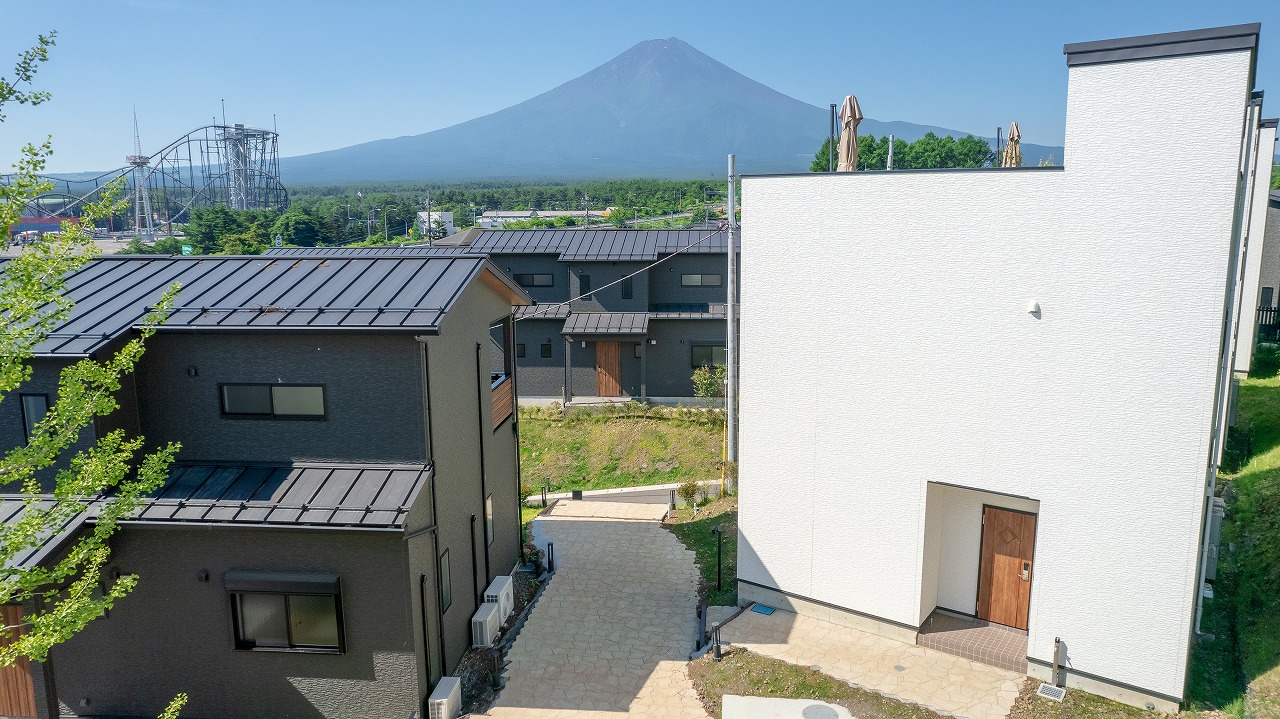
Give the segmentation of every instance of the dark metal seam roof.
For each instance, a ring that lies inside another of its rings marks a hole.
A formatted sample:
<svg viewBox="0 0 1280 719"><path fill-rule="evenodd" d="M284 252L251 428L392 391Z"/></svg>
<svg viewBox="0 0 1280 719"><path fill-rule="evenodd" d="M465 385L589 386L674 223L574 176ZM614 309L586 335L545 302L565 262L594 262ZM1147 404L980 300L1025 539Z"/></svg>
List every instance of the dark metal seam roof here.
<svg viewBox="0 0 1280 719"><path fill-rule="evenodd" d="M1261 24L1254 23L1221 27L1079 43L1067 44L1062 47L1069 66L1075 66L1142 59L1148 59L1256 48Z"/></svg>
<svg viewBox="0 0 1280 719"><path fill-rule="evenodd" d="M408 512L431 474L424 465L221 465L191 464L174 466L166 483L145 500L130 521L139 523L252 524L329 527L403 528Z"/></svg>
<svg viewBox="0 0 1280 719"><path fill-rule="evenodd" d="M627 334L631 335L648 333L648 313L612 312L600 312L598 313L572 313L565 322L561 334L568 335Z"/></svg>
<svg viewBox="0 0 1280 719"><path fill-rule="evenodd" d="M476 251L464 246L414 246L342 247L311 247L289 248L272 248L262 252L263 256L280 257L312 257L316 256L333 257L377 257L392 256L396 257L431 256L460 256L477 255Z"/></svg>
<svg viewBox="0 0 1280 719"><path fill-rule="evenodd" d="M5 566L6 569L25 569L39 565L62 548L67 540L78 532L85 524L88 518L88 513L83 511L74 515L54 531L47 532L36 538L34 545L23 549L16 553ZM18 522L27 513L26 496L13 494L0 495L0 524L7 525ZM39 511L49 510L55 507L58 500L51 495L37 499L33 507Z"/></svg>
<svg viewBox="0 0 1280 719"><path fill-rule="evenodd" d="M528 299L526 293L483 257L477 255L344 257L317 256L313 257L112 257L96 259L67 278L68 292L76 302L70 314L35 350L40 356L83 356L92 353L141 322L171 283L181 282L183 286L162 329L182 328L289 329L310 328L435 330L469 283L487 268L508 286L514 296Z"/></svg>

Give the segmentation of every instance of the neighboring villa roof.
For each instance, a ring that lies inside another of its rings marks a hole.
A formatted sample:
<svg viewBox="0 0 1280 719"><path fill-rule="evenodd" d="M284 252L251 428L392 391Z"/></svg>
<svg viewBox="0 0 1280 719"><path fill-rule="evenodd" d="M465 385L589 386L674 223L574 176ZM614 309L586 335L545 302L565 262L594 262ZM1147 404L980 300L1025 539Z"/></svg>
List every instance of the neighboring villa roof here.
<svg viewBox="0 0 1280 719"><path fill-rule="evenodd" d="M146 498L126 524L172 524L326 528L378 530L403 530L409 510L430 479L430 470L424 465L364 465L174 464L166 483ZM80 501L83 509L58 528L39 539L34 546L19 552L6 567L29 568L46 562L64 547L66 542L95 521L102 500ZM0 495L0 524L14 524L26 514L25 496L16 494ZM50 495L38 498L35 507L48 510L57 500Z"/></svg>
<svg viewBox="0 0 1280 719"><path fill-rule="evenodd" d="M647 333L649 316L647 312L587 312L571 314L566 321L561 333L568 335L600 335L607 334L630 335L642 335Z"/></svg>
<svg viewBox="0 0 1280 719"><path fill-rule="evenodd" d="M470 245L471 250L493 254L557 254L560 261L653 261L661 255L679 252L705 254L721 254L727 252L727 238L725 232L701 230L631 230L617 229L569 230L489 230L480 232Z"/></svg>
<svg viewBox="0 0 1280 719"><path fill-rule="evenodd" d="M1253 23L1221 27L1070 44L1064 45L1063 51L1070 66L1209 53L1253 48L1257 46L1260 24Z"/></svg>
<svg viewBox="0 0 1280 719"><path fill-rule="evenodd" d="M313 465L184 464L175 466L164 486L156 490L130 522L279 525L400 529L419 492L427 483L431 472L423 465Z"/></svg>
<svg viewBox="0 0 1280 719"><path fill-rule="evenodd" d="M59 550L68 538L80 531L85 525L89 517L88 512L79 512L55 530L43 533L37 540L35 545L19 551L4 567L8 569L22 569L38 566ZM10 525L18 522L27 512L25 497L17 494L0 494L0 525ZM55 506L56 500L51 496L38 498L34 506L38 510L48 510Z"/></svg>
<svg viewBox="0 0 1280 719"><path fill-rule="evenodd" d="M1275 190L1271 190L1269 194L1269 205L1273 208L1280 209L1280 189Z"/></svg>
<svg viewBox="0 0 1280 719"><path fill-rule="evenodd" d="M403 256L286 258L269 256L112 256L95 259L67 278L68 291L76 302L67 320L56 327L36 349L37 356L83 357L96 352L119 336L140 325L166 288L178 281L183 285L163 329L210 330L311 330L434 332L467 285L479 275L516 305L532 302L526 293L488 260L475 256Z"/></svg>
<svg viewBox="0 0 1280 719"><path fill-rule="evenodd" d="M558 260L569 262L596 261L652 261L663 255L681 252L692 254L723 254L727 252L727 237L725 232L711 230L531 229L527 230L482 230L474 233L474 239L468 245L432 246L418 245L350 248L338 247L278 248L266 250L265 256L293 256L379 257L394 255L455 256L502 254L539 254L558 255Z"/></svg>
<svg viewBox="0 0 1280 719"><path fill-rule="evenodd" d="M465 257L469 256L483 258L484 254L463 246L400 245L396 246L353 247L304 247L270 248L263 252L263 256L310 257L320 256L333 257L395 257L408 256Z"/></svg>
<svg viewBox="0 0 1280 719"><path fill-rule="evenodd" d="M535 317L545 319L562 319L568 317L570 313L570 308L568 304L561 303L559 304L535 305L519 307L515 308L514 315L516 319L523 319L531 317Z"/></svg>

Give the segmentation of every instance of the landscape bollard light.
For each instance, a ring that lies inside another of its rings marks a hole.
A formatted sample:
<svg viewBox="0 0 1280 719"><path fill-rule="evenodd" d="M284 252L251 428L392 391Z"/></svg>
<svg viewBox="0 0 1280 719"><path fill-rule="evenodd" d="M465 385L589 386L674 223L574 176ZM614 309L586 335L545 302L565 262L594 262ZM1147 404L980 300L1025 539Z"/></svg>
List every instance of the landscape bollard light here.
<svg viewBox="0 0 1280 719"><path fill-rule="evenodd" d="M548 573L554 573L554 545L552 542L548 542L547 547L547 555Z"/></svg>
<svg viewBox="0 0 1280 719"><path fill-rule="evenodd" d="M545 508L549 505L548 504L549 482L544 483L542 490L542 507Z"/></svg>
<svg viewBox="0 0 1280 719"><path fill-rule="evenodd" d="M722 590L722 550L723 524L721 523L710 531L717 536L717 582L716 587L717 591Z"/></svg>
<svg viewBox="0 0 1280 719"><path fill-rule="evenodd" d="M712 624L713 648L713 660L720 661L722 658L720 639L720 622L716 622Z"/></svg>
<svg viewBox="0 0 1280 719"><path fill-rule="evenodd" d="M676 493L674 489L670 491L669 508L671 512L676 512Z"/></svg>

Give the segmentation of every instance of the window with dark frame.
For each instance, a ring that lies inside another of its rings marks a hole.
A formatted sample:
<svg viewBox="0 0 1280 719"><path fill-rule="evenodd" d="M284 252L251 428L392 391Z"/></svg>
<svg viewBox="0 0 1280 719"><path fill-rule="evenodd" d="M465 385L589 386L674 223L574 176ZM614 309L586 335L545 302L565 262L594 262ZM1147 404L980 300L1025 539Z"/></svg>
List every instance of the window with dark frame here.
<svg viewBox="0 0 1280 719"><path fill-rule="evenodd" d="M591 279L589 274L579 274L579 293L582 297L582 299L588 300L592 299L591 288Z"/></svg>
<svg viewBox="0 0 1280 719"><path fill-rule="evenodd" d="M233 609L235 614L236 648L243 650L264 650L339 653L343 650L340 603L338 594L305 594L258 592L232 592Z"/></svg>
<svg viewBox="0 0 1280 719"><path fill-rule="evenodd" d="M521 343L516 343L516 358L525 358L526 354L525 344Z"/></svg>
<svg viewBox="0 0 1280 719"><path fill-rule="evenodd" d="M709 286L713 286L717 287L722 285L722 276L718 274L681 274L681 285L686 287Z"/></svg>
<svg viewBox="0 0 1280 719"><path fill-rule="evenodd" d="M30 442L35 430L35 426L45 417L48 411L48 394L20 394L20 400L24 430L26 441Z"/></svg>
<svg viewBox="0 0 1280 719"><path fill-rule="evenodd" d="M633 299L633 278L627 277L622 280L621 285L621 295L622 299Z"/></svg>
<svg viewBox="0 0 1280 719"><path fill-rule="evenodd" d="M540 346L540 358L552 358L552 343L542 343Z"/></svg>
<svg viewBox="0 0 1280 719"><path fill-rule="evenodd" d="M634 351L634 358L639 359L642 357L642 348L641 343L635 343L633 353Z"/></svg>
<svg viewBox="0 0 1280 719"><path fill-rule="evenodd" d="M695 369L706 366L721 365L726 365L725 345L713 344L693 344L691 351L691 367Z"/></svg>
<svg viewBox="0 0 1280 719"><path fill-rule="evenodd" d="M439 600L442 614L450 608L452 601L450 567L449 550L445 549L440 556L438 566L438 575Z"/></svg>
<svg viewBox="0 0 1280 719"><path fill-rule="evenodd" d="M220 389L222 413L224 417L232 417L284 419L324 419L326 415L326 401L324 385L260 384L221 384Z"/></svg>
<svg viewBox="0 0 1280 719"><path fill-rule="evenodd" d="M523 287L550 287L554 286L554 278L553 274L533 273L513 274L513 279Z"/></svg>
<svg viewBox="0 0 1280 719"><path fill-rule="evenodd" d="M1270 287L1263 287L1261 291L1261 297L1260 306L1269 308L1273 306L1274 288Z"/></svg>

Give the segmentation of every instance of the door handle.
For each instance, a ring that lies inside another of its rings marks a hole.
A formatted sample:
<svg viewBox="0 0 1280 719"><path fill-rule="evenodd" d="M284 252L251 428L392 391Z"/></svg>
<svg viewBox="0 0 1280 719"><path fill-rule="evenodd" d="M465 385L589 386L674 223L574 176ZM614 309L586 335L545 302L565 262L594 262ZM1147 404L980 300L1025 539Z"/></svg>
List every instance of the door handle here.
<svg viewBox="0 0 1280 719"><path fill-rule="evenodd" d="M1028 562L1023 562L1020 577L1022 581L1029 581L1030 563Z"/></svg>

